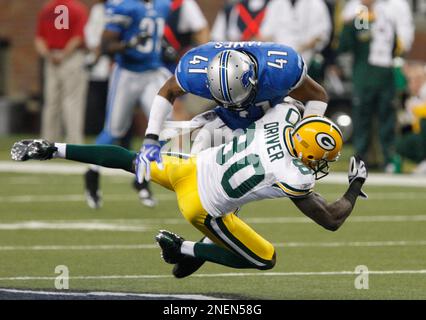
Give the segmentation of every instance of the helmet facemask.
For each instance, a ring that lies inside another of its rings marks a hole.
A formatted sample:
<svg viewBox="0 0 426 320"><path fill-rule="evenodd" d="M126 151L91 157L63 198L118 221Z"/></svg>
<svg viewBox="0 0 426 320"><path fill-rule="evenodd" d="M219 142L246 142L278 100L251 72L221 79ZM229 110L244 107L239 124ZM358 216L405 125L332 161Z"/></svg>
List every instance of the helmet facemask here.
<svg viewBox="0 0 426 320"><path fill-rule="evenodd" d="M312 170L315 177L315 180L319 180L323 178L329 174L330 166L329 167L329 162L333 162L338 160L338 156L335 160L331 161L325 159L315 160L307 160L307 163L300 158L301 161Z"/></svg>

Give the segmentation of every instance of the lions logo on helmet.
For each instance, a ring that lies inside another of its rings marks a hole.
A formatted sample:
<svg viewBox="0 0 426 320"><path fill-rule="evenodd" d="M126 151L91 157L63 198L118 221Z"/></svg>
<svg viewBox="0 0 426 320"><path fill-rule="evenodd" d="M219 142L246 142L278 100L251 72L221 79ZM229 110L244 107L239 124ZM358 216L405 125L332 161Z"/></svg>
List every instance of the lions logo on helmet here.
<svg viewBox="0 0 426 320"><path fill-rule="evenodd" d="M219 103L225 107L237 111L245 110L254 99L256 94L257 75L256 74L256 62L248 54L235 50L225 50L218 53L209 64L207 69L208 87L213 98Z"/></svg>
<svg viewBox="0 0 426 320"><path fill-rule="evenodd" d="M254 79L254 71L252 66L250 66L249 70L245 71L242 75L241 78L241 82L244 88L248 88L252 83L252 80L250 79Z"/></svg>
<svg viewBox="0 0 426 320"><path fill-rule="evenodd" d="M305 165L313 170L317 180L328 174L329 170L328 162L332 162L338 160L343 143L342 133L338 126L329 119L321 116L311 116L302 120L294 127L292 132L294 152L295 154Z"/></svg>

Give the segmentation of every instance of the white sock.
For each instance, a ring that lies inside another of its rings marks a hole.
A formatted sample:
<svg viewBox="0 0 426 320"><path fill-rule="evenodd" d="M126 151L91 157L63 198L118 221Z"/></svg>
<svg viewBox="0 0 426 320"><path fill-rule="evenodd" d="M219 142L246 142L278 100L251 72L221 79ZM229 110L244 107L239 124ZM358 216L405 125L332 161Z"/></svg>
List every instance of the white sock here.
<svg viewBox="0 0 426 320"><path fill-rule="evenodd" d="M181 253L187 255L189 255L195 257L194 248L196 242L188 241L184 241L182 244L181 249ZM212 243L214 242L207 237L204 237L202 241L202 243Z"/></svg>
<svg viewBox="0 0 426 320"><path fill-rule="evenodd" d="M100 166L98 165L91 164L90 166L89 164L89 169L92 171L99 172L100 170Z"/></svg>
<svg viewBox="0 0 426 320"><path fill-rule="evenodd" d="M57 150L53 155L54 158L66 158L66 144L64 143L54 143L54 145L57 149Z"/></svg>
<svg viewBox="0 0 426 320"><path fill-rule="evenodd" d="M194 250L194 248L195 242L189 241L184 241L181 246L181 253L187 255L194 257L195 257Z"/></svg>
<svg viewBox="0 0 426 320"><path fill-rule="evenodd" d="M202 243L213 243L213 241L207 237L204 237Z"/></svg>

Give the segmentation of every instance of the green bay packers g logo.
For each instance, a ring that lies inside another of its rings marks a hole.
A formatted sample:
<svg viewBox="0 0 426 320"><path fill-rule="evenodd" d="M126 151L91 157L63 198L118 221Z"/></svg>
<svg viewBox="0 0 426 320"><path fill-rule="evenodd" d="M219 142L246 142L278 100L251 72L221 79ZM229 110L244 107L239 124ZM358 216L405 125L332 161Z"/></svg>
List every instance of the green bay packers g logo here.
<svg viewBox="0 0 426 320"><path fill-rule="evenodd" d="M326 133L318 133L316 136L316 140L320 147L324 149L325 150L329 151L333 150L336 146L336 143L333 137L330 135Z"/></svg>

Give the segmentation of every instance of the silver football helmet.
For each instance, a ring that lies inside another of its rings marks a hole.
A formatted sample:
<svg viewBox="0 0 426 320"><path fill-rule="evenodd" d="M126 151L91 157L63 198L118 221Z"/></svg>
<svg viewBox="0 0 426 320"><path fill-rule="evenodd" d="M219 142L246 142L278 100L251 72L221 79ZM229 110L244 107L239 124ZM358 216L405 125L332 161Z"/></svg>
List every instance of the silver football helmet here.
<svg viewBox="0 0 426 320"><path fill-rule="evenodd" d="M207 72L208 80L208 86L211 94L216 101L225 107L237 111L245 110L254 99L256 94L257 76L257 69L256 62L246 53L234 50L225 50L218 53L209 64Z"/></svg>

